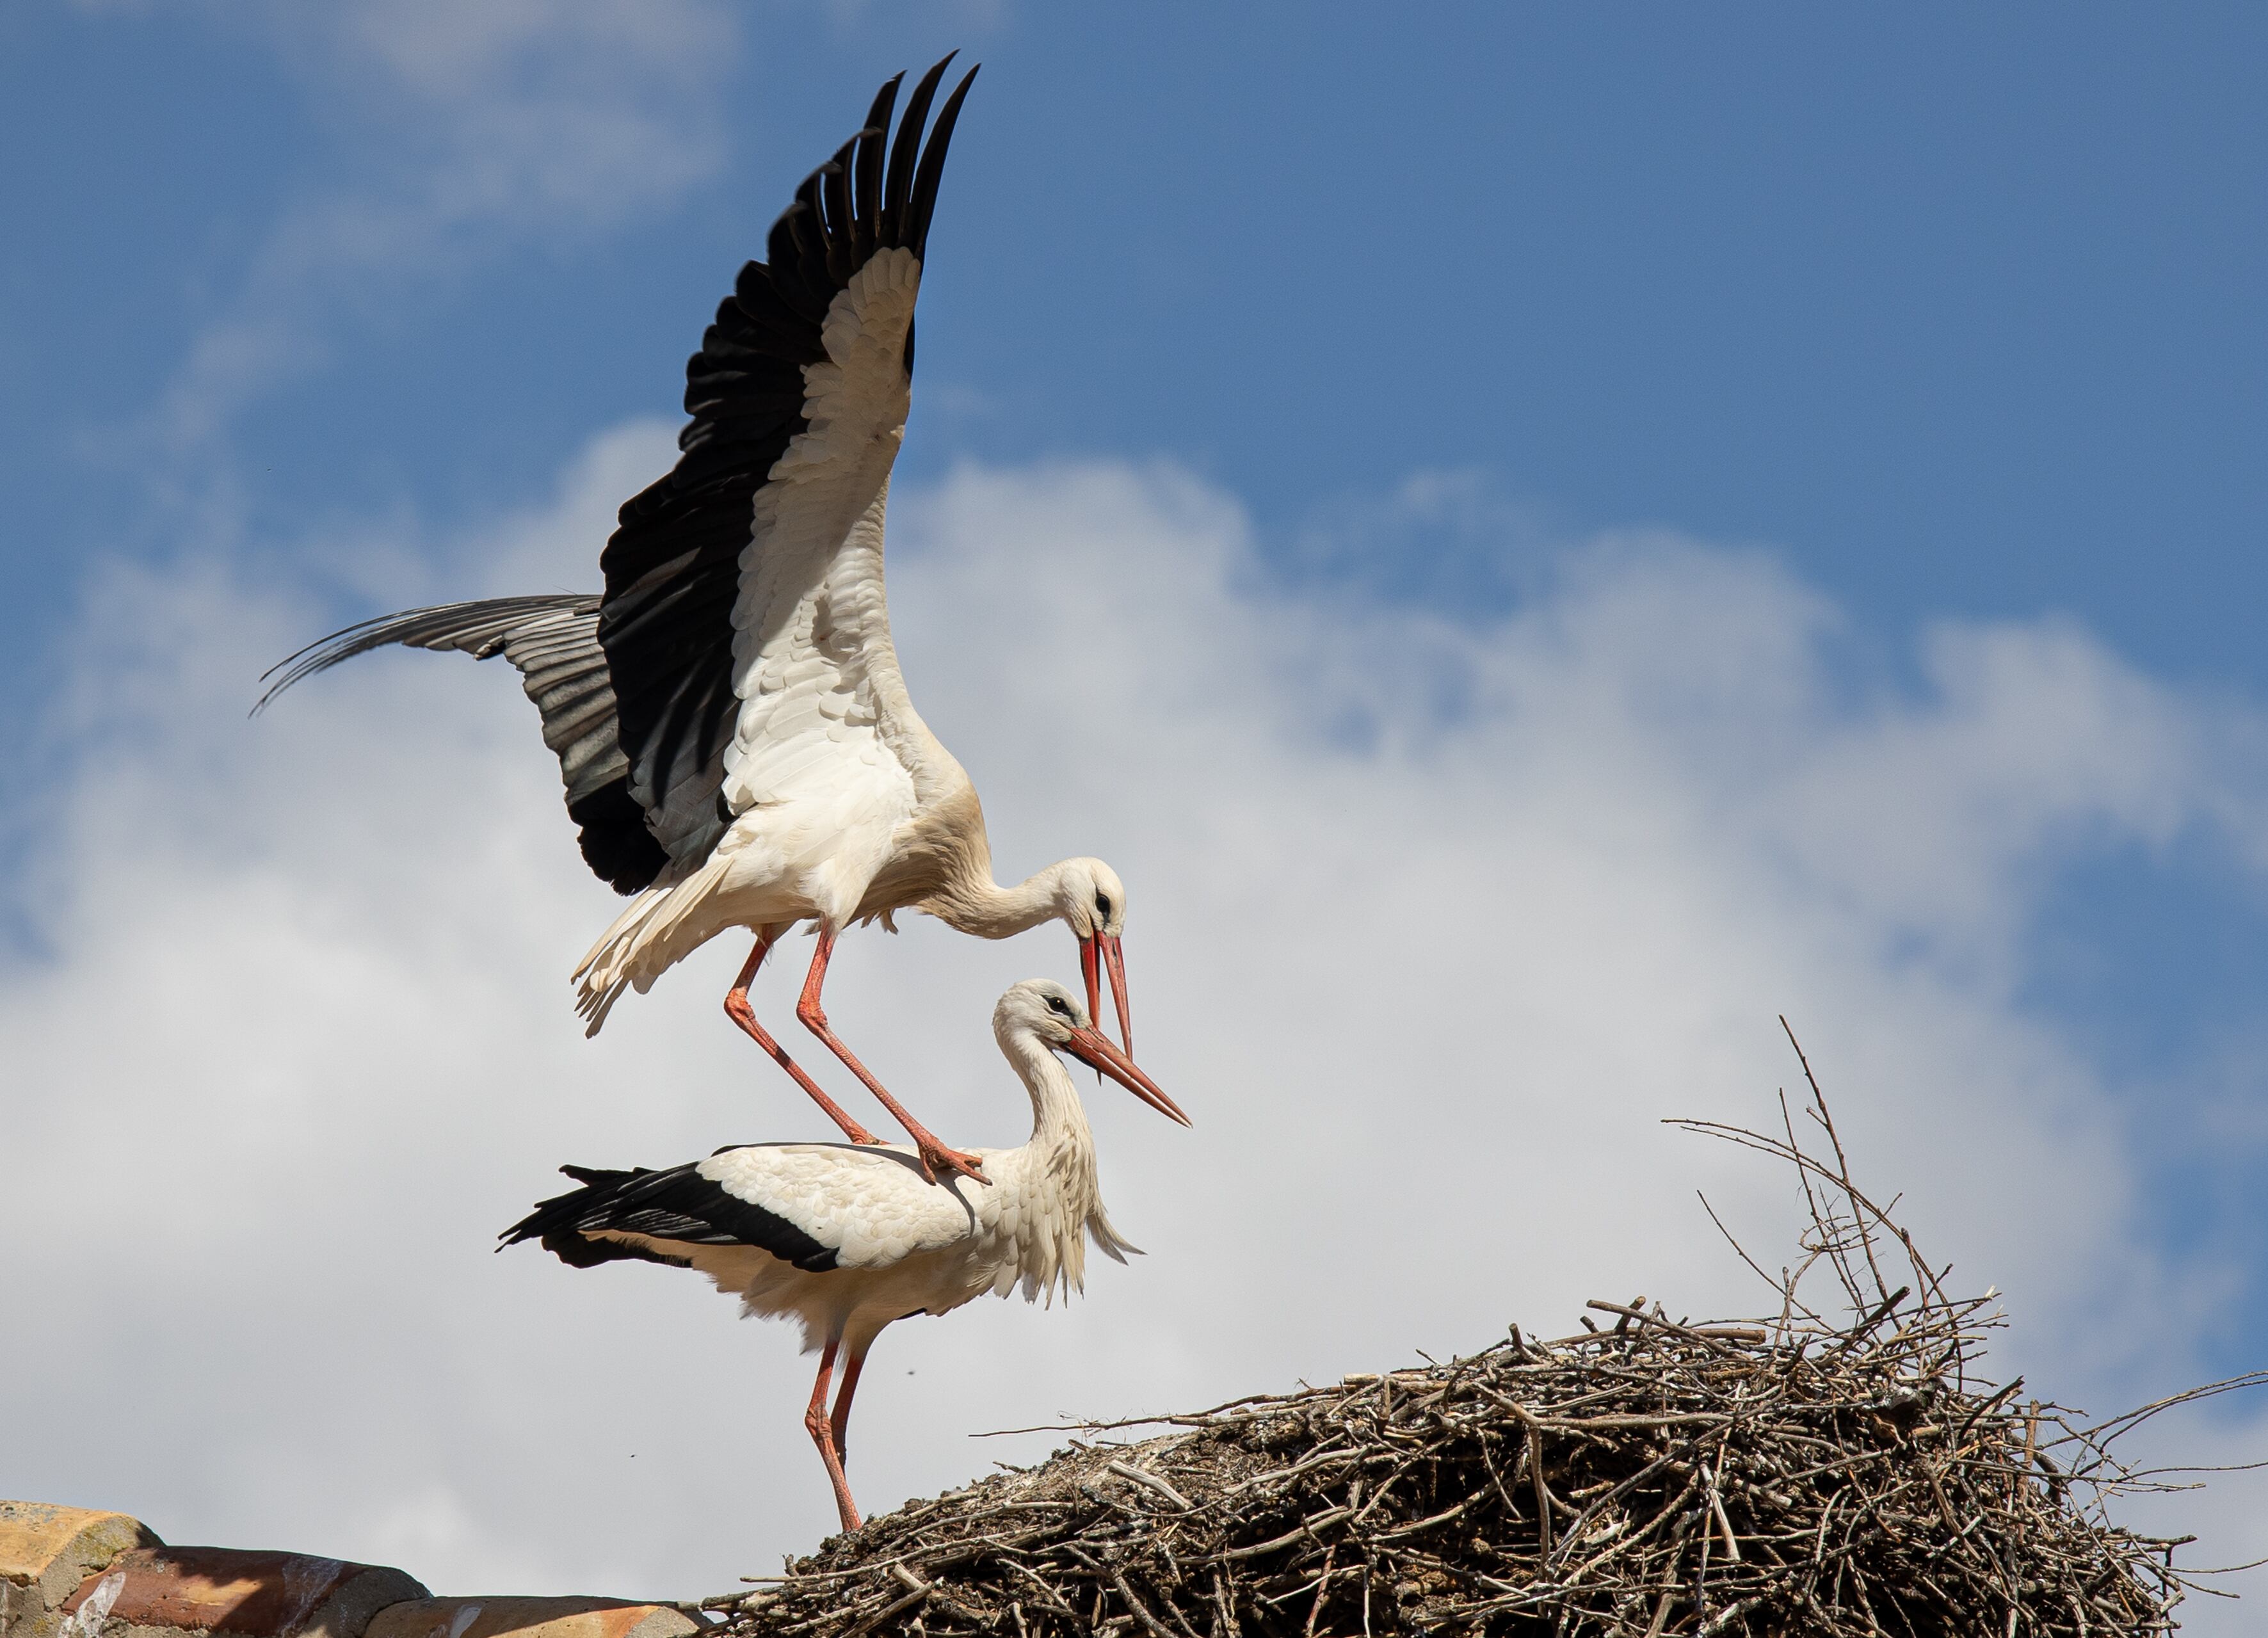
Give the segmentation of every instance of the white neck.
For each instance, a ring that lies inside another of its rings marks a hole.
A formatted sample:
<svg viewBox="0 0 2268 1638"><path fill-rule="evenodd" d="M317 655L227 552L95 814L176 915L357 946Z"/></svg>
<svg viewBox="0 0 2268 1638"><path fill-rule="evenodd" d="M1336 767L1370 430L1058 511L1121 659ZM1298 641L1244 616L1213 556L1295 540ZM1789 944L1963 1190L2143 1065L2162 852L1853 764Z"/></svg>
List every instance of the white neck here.
<svg viewBox="0 0 2268 1638"><path fill-rule="evenodd" d="M1031 1144L1060 1151L1082 1151L1092 1159L1093 1135L1072 1077L1063 1061L1035 1035L1019 1030L1002 1045L1025 1085L1035 1110Z"/></svg>
<svg viewBox="0 0 2268 1638"><path fill-rule="evenodd" d="M1046 867L1012 887L1003 887L991 878L988 865L982 873L969 872L929 900L925 907L957 930L993 940L1012 937L1058 916L1060 863Z"/></svg>
<svg viewBox="0 0 2268 1638"><path fill-rule="evenodd" d="M1069 1070L1035 1035L1020 1030L1001 1039L1001 1047L1026 1085L1035 1110L1032 1138L1021 1150L996 1157L991 1164L1001 1188L1012 1189L1019 1197L1015 1235L1020 1284L1027 1301L1057 1289L1065 1295L1082 1289L1086 1240L1090 1233L1109 1255L1123 1260L1126 1246L1110 1225L1100 1198L1096 1161L1090 1128Z"/></svg>

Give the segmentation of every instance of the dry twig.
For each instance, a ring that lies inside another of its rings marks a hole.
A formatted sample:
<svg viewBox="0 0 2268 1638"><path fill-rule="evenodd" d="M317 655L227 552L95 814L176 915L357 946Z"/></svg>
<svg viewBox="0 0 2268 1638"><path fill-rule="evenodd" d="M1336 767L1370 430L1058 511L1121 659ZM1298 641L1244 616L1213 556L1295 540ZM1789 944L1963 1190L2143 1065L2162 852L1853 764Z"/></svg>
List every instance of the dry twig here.
<svg viewBox="0 0 2268 1638"><path fill-rule="evenodd" d="M2172 1568L2175 1546L2111 1524L2103 1504L2124 1489L2152 1487L2116 1460L2110 1441L2157 1407L2104 1424L1981 1383L1979 1348L1999 1321L1991 1296L1956 1298L1890 1215L1856 1186L1824 1098L1813 1081L1808 1119L1827 1152L1810 1152L1792 1114L1776 1136L1699 1120L1678 1123L1775 1156L1796 1168L1811 1214L1797 1268L1775 1283L1775 1311L1759 1322L1697 1326L1636 1301L1592 1303L1619 1323L1546 1343L1519 1335L1469 1358L1093 1430L1165 1425L1174 1430L1132 1444L1084 1445L869 1522L747 1602L719 1598L733 1638L853 1638L919 1620L924 1633L1212 1638L1327 1634L1793 1634L1846 1638L1955 1634L2132 1634L2165 1632L2194 1575ZM1840 1286L1839 1320L1797 1297L1795 1284L1822 1262ZM1893 1288L1882 1265L1900 1258L1911 1272Z"/></svg>

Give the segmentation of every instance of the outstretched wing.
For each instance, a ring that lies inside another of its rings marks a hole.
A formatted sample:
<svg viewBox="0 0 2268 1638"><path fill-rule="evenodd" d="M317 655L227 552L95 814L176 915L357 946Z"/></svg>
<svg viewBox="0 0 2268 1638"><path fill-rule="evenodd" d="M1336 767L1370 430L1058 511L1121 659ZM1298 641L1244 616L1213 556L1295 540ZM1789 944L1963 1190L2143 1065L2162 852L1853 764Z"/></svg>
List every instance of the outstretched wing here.
<svg viewBox="0 0 2268 1638"><path fill-rule="evenodd" d="M298 681L359 655L389 645L468 653L481 660L502 655L519 672L525 691L541 712L545 741L559 759L568 812L580 829L581 851L594 872L625 894L648 886L667 860L628 791L628 765L618 741L615 698L608 661L596 636L601 600L594 595L563 594L498 599L417 609L372 620L342 630L292 656L268 673L276 679L254 709L256 712Z"/></svg>
<svg viewBox="0 0 2268 1638"><path fill-rule="evenodd" d="M538 704L592 870L626 894L649 886L670 863L703 857L732 815L789 787L826 753L871 688L853 661L886 632L877 525L870 564L830 606L815 599L861 516L879 504L903 423L913 353L912 308L946 152L973 70L945 101L924 145L923 129L949 56L918 83L891 143L886 134L902 76L881 88L863 129L805 183L770 232L768 262L747 263L688 367L687 425L676 468L626 504L602 557L603 595L509 598L410 611L353 626L286 659L261 705L310 674L388 643L507 657ZM747 764L733 793L724 791L727 760ZM766 754L727 758L737 731L740 740Z"/></svg>
<svg viewBox="0 0 2268 1638"><path fill-rule="evenodd" d="M732 816L762 797L758 790L725 790L729 746L754 731L742 701L767 693L760 652L782 642L826 665L885 627L876 528L873 571L834 618L813 602L861 518L878 510L903 424L913 354L912 308L947 144L975 70L947 97L924 145L923 128L949 58L932 68L912 92L893 143L887 134L900 78L880 89L864 129L805 181L770 234L767 261L747 263L688 366L687 425L674 470L627 503L601 560L607 584L597 633L610 664L630 792L663 848L682 863L704 856ZM774 669L770 693L809 687L810 678ZM806 715L839 720L842 708L800 699Z"/></svg>

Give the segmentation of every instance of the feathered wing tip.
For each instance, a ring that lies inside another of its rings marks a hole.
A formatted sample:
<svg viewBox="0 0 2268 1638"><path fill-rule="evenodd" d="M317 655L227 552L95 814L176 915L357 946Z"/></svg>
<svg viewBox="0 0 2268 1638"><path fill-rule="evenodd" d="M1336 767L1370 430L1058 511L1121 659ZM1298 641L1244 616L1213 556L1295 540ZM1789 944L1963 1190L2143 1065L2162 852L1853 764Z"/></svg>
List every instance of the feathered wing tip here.
<svg viewBox="0 0 2268 1638"><path fill-rule="evenodd" d="M504 650L508 643L533 622L596 616L600 599L589 594L552 594L503 598L423 607L370 619L337 631L293 653L263 672L260 680L270 684L251 709L255 716L294 685L354 657L390 644L431 650L456 650L483 660Z"/></svg>
<svg viewBox="0 0 2268 1638"><path fill-rule="evenodd" d="M954 53L935 63L915 85L892 142L888 121L903 75L895 76L877 92L864 127L830 158L806 177L768 235L766 268L770 288L792 310L814 321L821 320L834 296L878 249L903 247L923 261L947 153L962 106L978 70L972 67L947 96L932 125L927 115ZM751 298L760 311L769 305L758 294Z"/></svg>
<svg viewBox="0 0 2268 1638"><path fill-rule="evenodd" d="M353 657L391 644L429 650L456 650L483 661L502 654L519 674L522 688L541 716L545 744L558 759L569 816L578 830L581 854L593 873L620 892L631 893L650 885L668 862L627 787L628 765L620 747L617 704L608 660L596 637L601 599L591 594L555 594L490 599L415 609L361 622L306 647L264 673L270 686L253 709L255 716L293 685Z"/></svg>

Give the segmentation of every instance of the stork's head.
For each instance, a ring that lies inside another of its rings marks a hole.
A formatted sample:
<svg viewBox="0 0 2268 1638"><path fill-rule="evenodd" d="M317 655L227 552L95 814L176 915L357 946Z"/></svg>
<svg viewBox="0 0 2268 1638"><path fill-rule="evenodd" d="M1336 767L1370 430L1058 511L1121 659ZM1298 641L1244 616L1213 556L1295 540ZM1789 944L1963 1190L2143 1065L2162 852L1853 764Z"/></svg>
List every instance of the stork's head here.
<svg viewBox="0 0 2268 1638"><path fill-rule="evenodd" d="M1094 1026L1091 1013L1066 988L1052 981L1030 979L1005 991L995 1008L994 1030L1005 1049L1014 1038L1028 1034L1053 1051L1070 1054L1123 1085L1145 1103L1183 1125L1191 1124L1186 1115L1132 1061Z"/></svg>
<svg viewBox="0 0 2268 1638"><path fill-rule="evenodd" d="M1084 857L1064 861L1057 869L1057 913L1079 938L1088 1014L1099 1013L1101 973L1107 969L1124 1050L1131 1053L1130 1008L1122 943L1127 905L1126 889L1116 871L1100 858Z"/></svg>

